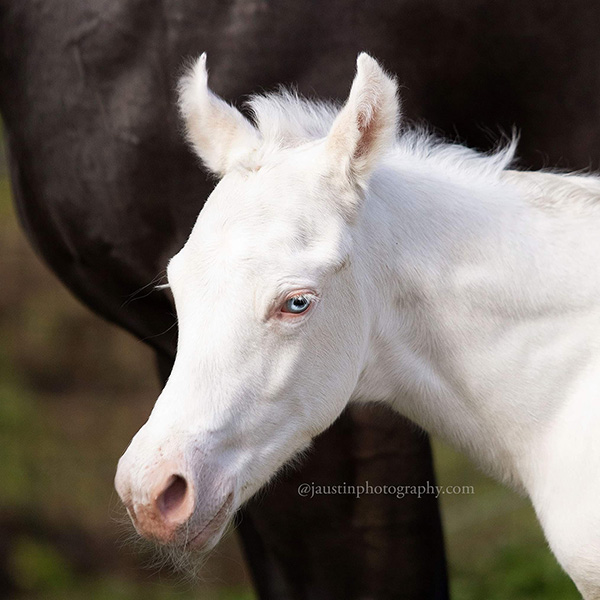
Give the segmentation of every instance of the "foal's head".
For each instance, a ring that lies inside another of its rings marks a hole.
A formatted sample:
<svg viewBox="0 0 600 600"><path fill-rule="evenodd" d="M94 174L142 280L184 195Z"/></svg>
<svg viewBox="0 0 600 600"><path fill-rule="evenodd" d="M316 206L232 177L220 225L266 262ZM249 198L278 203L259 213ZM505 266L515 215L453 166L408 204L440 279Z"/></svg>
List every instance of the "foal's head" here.
<svg viewBox="0 0 600 600"><path fill-rule="evenodd" d="M162 542L208 549L216 543L236 508L258 490L280 467L334 421L350 399L362 369L369 328L361 262L355 238L365 188L371 172L395 138L398 110L395 84L367 54L358 57L357 72L346 105L338 112L286 96L254 99L257 127L208 89L204 54L181 85L181 107L190 141L206 167L221 179L206 203L185 246L169 263L168 274L179 321L178 351L173 371L147 423L140 429L119 464L115 485L140 533Z"/></svg>

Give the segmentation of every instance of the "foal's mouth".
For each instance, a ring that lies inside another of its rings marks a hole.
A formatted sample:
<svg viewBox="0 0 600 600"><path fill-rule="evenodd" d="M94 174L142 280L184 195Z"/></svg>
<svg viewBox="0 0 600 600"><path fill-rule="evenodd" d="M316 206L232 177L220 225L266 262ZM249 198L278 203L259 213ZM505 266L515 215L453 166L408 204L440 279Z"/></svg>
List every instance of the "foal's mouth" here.
<svg viewBox="0 0 600 600"><path fill-rule="evenodd" d="M182 545L185 550L199 550L206 545L210 538L218 532L230 515L234 494L231 492L217 511L204 526Z"/></svg>

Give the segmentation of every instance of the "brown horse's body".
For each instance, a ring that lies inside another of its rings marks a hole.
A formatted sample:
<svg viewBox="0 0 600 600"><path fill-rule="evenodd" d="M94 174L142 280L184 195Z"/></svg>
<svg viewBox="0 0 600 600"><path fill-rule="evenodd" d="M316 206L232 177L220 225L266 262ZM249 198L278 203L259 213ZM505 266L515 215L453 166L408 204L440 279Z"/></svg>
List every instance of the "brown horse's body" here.
<svg viewBox="0 0 600 600"><path fill-rule="evenodd" d="M250 89L268 89L276 82L296 83L301 93L343 98L357 52L366 49L381 59L404 83L405 116L426 121L474 146L488 147L499 128L508 130L515 124L522 133L519 155L530 168L548 164L574 168L597 166L600 155L600 71L595 64L600 53L600 7L589 0L485 3L479 0L450 4L439 0L368 2L335 0L331 2L246 0L110 1L61 0L50 4L39 1L0 0L0 107L8 136L13 184L22 222L35 247L68 287L97 312L145 339L155 348L165 377L174 358L176 335L156 335L172 326L172 311L166 293L154 293L124 307L122 301L164 269L166 260L182 246L212 186L184 143L175 107L175 84L185 59L207 50L211 58L213 89L232 101ZM316 450L300 470L280 480L259 503L250 503L240 529L261 598L294 599L386 598L439 599L447 597L442 538L436 500L384 496L300 498L296 492L299 482L416 484L434 480L428 441L401 422L382 418L375 413L353 410L318 440Z"/></svg>

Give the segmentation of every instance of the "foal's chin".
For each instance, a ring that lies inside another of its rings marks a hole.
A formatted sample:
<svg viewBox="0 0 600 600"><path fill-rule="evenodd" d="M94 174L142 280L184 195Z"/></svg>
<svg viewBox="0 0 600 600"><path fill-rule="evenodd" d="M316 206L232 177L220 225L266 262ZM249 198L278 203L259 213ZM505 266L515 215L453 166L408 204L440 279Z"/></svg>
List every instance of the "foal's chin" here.
<svg viewBox="0 0 600 600"><path fill-rule="evenodd" d="M204 555L212 551L224 535L233 520L236 508L234 500L234 495L232 491L217 509L210 516L200 510L194 512L188 520L176 528L170 537L162 538L140 530L132 518L133 523L140 540L148 542L156 548L161 555L165 555L181 566L185 563L183 556L187 554ZM185 566L182 570L191 570Z"/></svg>
<svg viewBox="0 0 600 600"><path fill-rule="evenodd" d="M204 553L211 551L217 544L223 536L233 518L235 510L234 501L234 495L232 491L227 497L221 506L210 519L194 523L194 517L192 517L190 524L186 524L179 535L177 545L183 550Z"/></svg>

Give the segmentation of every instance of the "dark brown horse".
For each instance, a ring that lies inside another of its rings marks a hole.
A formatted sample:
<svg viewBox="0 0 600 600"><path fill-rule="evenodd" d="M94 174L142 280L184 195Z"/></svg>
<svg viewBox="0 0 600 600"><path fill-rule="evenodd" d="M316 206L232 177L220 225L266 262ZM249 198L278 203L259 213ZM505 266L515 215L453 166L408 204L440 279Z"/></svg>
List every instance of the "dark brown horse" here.
<svg viewBox="0 0 600 600"><path fill-rule="evenodd" d="M366 49L401 77L407 117L426 120L448 135L485 149L493 142L489 131L517 126L522 133L519 155L526 166L556 165L574 168L596 165L600 152L600 72L595 63L600 53L600 7L589 0L530 0L525 3L427 0L345 1L195 0L56 0L0 0L0 107L8 135L12 179L21 220L34 246L68 287L94 310L144 339L155 348L164 379L174 357L176 335L173 331L160 335L174 323L168 294L156 292L125 306L123 301L134 291L152 281L183 243L212 186L183 142L175 106L175 83L185 60L206 50L211 58L211 87L226 99L237 100L250 89L267 89L279 82L295 83L302 93L344 98L357 52ZM299 482L421 484L433 477L428 439L402 423L371 411L351 410L320 438L309 460L246 509L240 530L261 599L447 598L442 537L436 500L377 496L301 499L296 492Z"/></svg>

